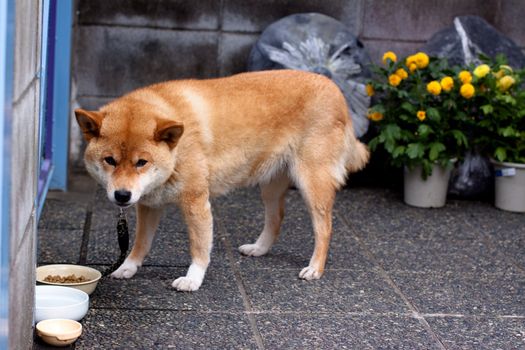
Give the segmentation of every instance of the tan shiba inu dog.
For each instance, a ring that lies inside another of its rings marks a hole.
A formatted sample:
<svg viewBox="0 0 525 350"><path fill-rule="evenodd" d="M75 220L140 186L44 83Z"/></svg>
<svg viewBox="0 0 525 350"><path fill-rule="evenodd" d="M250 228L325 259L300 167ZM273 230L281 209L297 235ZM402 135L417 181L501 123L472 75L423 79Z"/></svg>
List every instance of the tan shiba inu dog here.
<svg viewBox="0 0 525 350"><path fill-rule="evenodd" d="M210 259L213 231L210 197L224 194L237 187L260 185L265 209L264 228L255 243L239 246L240 253L257 257L267 253L278 236L284 213L284 196L290 185L294 184L302 194L311 215L315 237L315 248L308 266L300 272L299 277L308 280L320 278L324 270L332 229L332 208L336 191L344 182L348 173L363 168L370 157L367 148L355 138L345 99L335 84L321 75L298 71L280 70L248 73L218 79L173 81L157 84L134 91L104 106L98 111L75 110L76 117L87 143L85 161L88 172L105 187L110 200L123 208L136 204L137 216L136 238L132 249L125 261L111 276L118 278L131 278L148 253L164 206L170 203L179 204L188 228L192 261L186 276L175 279L171 286L181 291L196 291L201 285Z"/></svg>

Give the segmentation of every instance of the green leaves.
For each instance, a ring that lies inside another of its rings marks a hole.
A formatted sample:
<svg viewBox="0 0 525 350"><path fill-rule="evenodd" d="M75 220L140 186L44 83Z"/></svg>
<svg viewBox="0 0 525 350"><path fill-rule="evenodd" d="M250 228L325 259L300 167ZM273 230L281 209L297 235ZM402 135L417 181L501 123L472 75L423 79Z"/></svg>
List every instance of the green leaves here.
<svg viewBox="0 0 525 350"><path fill-rule="evenodd" d="M394 124L390 124L386 125L382 133L383 135L384 133L385 139L386 141L399 139L401 136L401 129L398 125Z"/></svg>
<svg viewBox="0 0 525 350"><path fill-rule="evenodd" d="M369 147L371 151L375 151L380 143L379 139L380 138L376 137L374 138L368 142L368 147Z"/></svg>
<svg viewBox="0 0 525 350"><path fill-rule="evenodd" d="M505 161L507 157L507 153L505 148L501 147L497 147L494 153L494 156L498 161L503 162Z"/></svg>
<svg viewBox="0 0 525 350"><path fill-rule="evenodd" d="M429 160L432 161L432 162L437 160L439 156L440 153L446 150L446 149L445 145L439 142L435 142L431 144L430 143Z"/></svg>
<svg viewBox="0 0 525 350"><path fill-rule="evenodd" d="M433 134L433 130L429 125L425 124L420 124L418 128L418 133L421 138L427 138L432 132Z"/></svg>
<svg viewBox="0 0 525 350"><path fill-rule="evenodd" d="M492 105L488 104L480 107L481 110L483 111L484 115L488 115L492 113L493 113L494 109Z"/></svg>
<svg viewBox="0 0 525 350"><path fill-rule="evenodd" d="M463 145L466 149L468 146L468 140L464 133L462 131L458 130L451 130L451 132L456 141L457 145L459 146Z"/></svg>
<svg viewBox="0 0 525 350"><path fill-rule="evenodd" d="M447 110L455 110L457 108L457 104L454 100L450 98L450 99L445 100L443 103L443 105L446 109Z"/></svg>
<svg viewBox="0 0 525 350"><path fill-rule="evenodd" d="M406 148L405 146L400 145L395 148L392 153L392 156L394 159L400 157L405 152Z"/></svg>
<svg viewBox="0 0 525 350"><path fill-rule="evenodd" d="M516 105L517 102L515 98L510 95L500 95L502 96L497 96L497 99L507 104L512 105Z"/></svg>
<svg viewBox="0 0 525 350"><path fill-rule="evenodd" d="M520 136L520 132L516 130L511 126L507 126L507 127L499 129L498 132L501 135L505 137L518 137Z"/></svg>
<svg viewBox="0 0 525 350"><path fill-rule="evenodd" d="M417 113L417 110L415 106L408 102L404 102L403 104L402 102L401 108L409 113L409 114L414 115Z"/></svg>
<svg viewBox="0 0 525 350"><path fill-rule="evenodd" d="M431 120L438 123L441 121L441 116L438 110L439 109L437 109L433 107L429 107L426 111L427 113L427 117Z"/></svg>
<svg viewBox="0 0 525 350"><path fill-rule="evenodd" d="M375 150L379 144L383 144L386 151L392 154L396 146L396 141L401 138L401 130L399 126L395 124L388 124L384 126L379 135L370 141L369 146L373 150Z"/></svg>
<svg viewBox="0 0 525 350"><path fill-rule="evenodd" d="M406 153L410 159L414 159L423 157L425 149L425 147L420 143L409 143L406 149Z"/></svg>

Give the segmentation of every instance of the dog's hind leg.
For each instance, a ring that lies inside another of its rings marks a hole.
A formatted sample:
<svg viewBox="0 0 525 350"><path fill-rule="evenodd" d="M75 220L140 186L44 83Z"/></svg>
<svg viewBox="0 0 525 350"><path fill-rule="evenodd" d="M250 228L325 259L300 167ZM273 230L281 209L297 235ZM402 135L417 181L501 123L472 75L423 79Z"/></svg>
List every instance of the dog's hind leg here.
<svg viewBox="0 0 525 350"><path fill-rule="evenodd" d="M137 203L137 222L135 239L133 247L130 253L123 263L111 276L115 278L131 278L137 271L138 267L140 267L144 259L149 252L162 214L162 209L147 207Z"/></svg>
<svg viewBox="0 0 525 350"><path fill-rule="evenodd" d="M314 170L314 167L303 167L297 180L296 183L305 201L311 217L314 231L315 241L314 251L308 266L300 272L299 277L306 280L319 279L323 274L328 253L332 230L332 210L335 197L336 188L330 175L324 171L320 171L321 167Z"/></svg>
<svg viewBox="0 0 525 350"><path fill-rule="evenodd" d="M284 205L285 197L290 181L286 173L283 172L276 177L272 179L270 183L261 185L261 195L265 208L265 221L263 230L254 244L246 244L239 247L239 250L242 254L250 256L260 256L266 254L278 237L282 220L284 216Z"/></svg>

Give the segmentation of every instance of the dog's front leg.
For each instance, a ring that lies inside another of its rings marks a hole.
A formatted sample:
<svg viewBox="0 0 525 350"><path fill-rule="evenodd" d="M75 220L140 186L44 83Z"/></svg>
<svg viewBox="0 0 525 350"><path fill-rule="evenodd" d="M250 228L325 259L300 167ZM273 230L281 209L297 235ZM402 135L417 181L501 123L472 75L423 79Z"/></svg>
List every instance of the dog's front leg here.
<svg viewBox="0 0 525 350"><path fill-rule="evenodd" d="M137 203L137 222L135 240L132 250L121 266L116 271L111 274L112 277L119 278L131 278L137 271L138 267L140 267L144 259L149 252L162 214L162 208L151 208Z"/></svg>
<svg viewBox="0 0 525 350"><path fill-rule="evenodd" d="M187 226L189 235L190 253L192 260L186 276L177 278L171 285L179 291L197 291L201 285L210 260L210 255L212 247L213 233L213 222L209 200L208 193L198 194L194 194L182 196L180 204Z"/></svg>

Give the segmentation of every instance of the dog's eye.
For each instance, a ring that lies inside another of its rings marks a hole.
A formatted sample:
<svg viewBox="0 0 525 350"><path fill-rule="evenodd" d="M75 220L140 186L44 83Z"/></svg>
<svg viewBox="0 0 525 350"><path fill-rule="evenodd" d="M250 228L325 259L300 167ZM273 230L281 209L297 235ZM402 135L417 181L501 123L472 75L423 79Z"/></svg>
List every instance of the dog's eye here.
<svg viewBox="0 0 525 350"><path fill-rule="evenodd" d="M105 157L104 160L106 163L112 166L116 166L117 165L116 160L112 157Z"/></svg>
<svg viewBox="0 0 525 350"><path fill-rule="evenodd" d="M143 159L139 159L136 164L136 166L137 168L145 166L148 162L148 161Z"/></svg>

